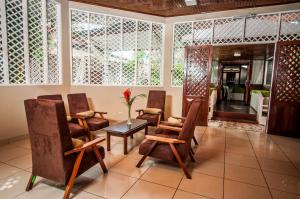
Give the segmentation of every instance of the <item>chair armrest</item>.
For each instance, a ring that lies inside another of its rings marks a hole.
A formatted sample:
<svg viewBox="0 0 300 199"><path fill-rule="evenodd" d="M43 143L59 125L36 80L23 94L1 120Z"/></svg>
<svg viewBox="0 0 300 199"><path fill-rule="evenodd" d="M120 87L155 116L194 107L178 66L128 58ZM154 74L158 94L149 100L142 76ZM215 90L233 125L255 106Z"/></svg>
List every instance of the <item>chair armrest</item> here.
<svg viewBox="0 0 300 199"><path fill-rule="evenodd" d="M149 140L161 142L167 143L178 144L184 144L185 142L186 141L182 140L170 138L155 136L150 135L146 135L146 139Z"/></svg>
<svg viewBox="0 0 300 199"><path fill-rule="evenodd" d="M158 128L168 130L179 132L183 131L182 130L182 128L178 127L171 126L165 125L160 124L158 127Z"/></svg>
<svg viewBox="0 0 300 199"><path fill-rule="evenodd" d="M84 144L81 147L75 148L64 153L65 156L78 152L79 152L86 149L86 148L91 147L105 140L105 138L97 138Z"/></svg>

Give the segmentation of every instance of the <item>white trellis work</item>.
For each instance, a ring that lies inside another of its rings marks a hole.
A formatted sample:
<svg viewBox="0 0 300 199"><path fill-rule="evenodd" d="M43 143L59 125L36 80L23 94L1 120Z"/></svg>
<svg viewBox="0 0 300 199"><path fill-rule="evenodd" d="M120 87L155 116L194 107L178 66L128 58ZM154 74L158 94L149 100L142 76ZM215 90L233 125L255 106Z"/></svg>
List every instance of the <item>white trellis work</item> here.
<svg viewBox="0 0 300 199"><path fill-rule="evenodd" d="M21 85L26 84L30 85L49 84L61 84L60 43L60 16L60 4L53 0L2 0L0 3L0 85L9 85L14 84Z"/></svg>
<svg viewBox="0 0 300 199"><path fill-rule="evenodd" d="M184 66L184 47L191 44L195 45L204 44L218 45L235 44L240 44L273 43L279 41L300 40L300 10L293 11L261 14L245 17L232 17L212 19L175 23L173 27L173 54L172 77L172 86L182 86Z"/></svg>
<svg viewBox="0 0 300 199"><path fill-rule="evenodd" d="M72 62L72 84L77 85L95 85L118 86L162 86L162 72L164 32L164 24L104 14L75 9L70 9L71 23L71 40Z"/></svg>

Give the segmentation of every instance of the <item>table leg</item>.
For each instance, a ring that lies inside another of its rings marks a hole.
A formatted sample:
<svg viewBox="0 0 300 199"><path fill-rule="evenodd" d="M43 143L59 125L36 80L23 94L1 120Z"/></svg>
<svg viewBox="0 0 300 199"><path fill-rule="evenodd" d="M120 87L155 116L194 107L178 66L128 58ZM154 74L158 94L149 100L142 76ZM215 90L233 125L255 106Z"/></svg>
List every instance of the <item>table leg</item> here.
<svg viewBox="0 0 300 199"><path fill-rule="evenodd" d="M107 151L110 151L111 150L110 145L110 134L111 133L107 132Z"/></svg>
<svg viewBox="0 0 300 199"><path fill-rule="evenodd" d="M124 155L128 154L127 153L127 136L122 137L124 138Z"/></svg>
<svg viewBox="0 0 300 199"><path fill-rule="evenodd" d="M149 134L148 133L148 125L146 125L145 128L145 135Z"/></svg>

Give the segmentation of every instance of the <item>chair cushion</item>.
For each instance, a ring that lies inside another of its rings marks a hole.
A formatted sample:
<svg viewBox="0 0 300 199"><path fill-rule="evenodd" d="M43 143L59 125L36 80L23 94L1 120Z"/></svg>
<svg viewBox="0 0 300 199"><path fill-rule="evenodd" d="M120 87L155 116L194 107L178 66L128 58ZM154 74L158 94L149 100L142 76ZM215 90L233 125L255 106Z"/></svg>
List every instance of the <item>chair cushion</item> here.
<svg viewBox="0 0 300 199"><path fill-rule="evenodd" d="M72 138L76 138L84 136L89 136L89 134L88 129L87 129L83 127L78 124L69 122L68 124L69 126L70 133Z"/></svg>
<svg viewBox="0 0 300 199"><path fill-rule="evenodd" d="M144 111L142 112L152 114L157 114L161 112L163 110L156 108L146 108L142 110Z"/></svg>
<svg viewBox="0 0 300 199"><path fill-rule="evenodd" d="M99 130L101 129L109 126L109 121L107 119L95 117L90 117L92 118L87 118L86 121L89 127L89 130L94 131Z"/></svg>
<svg viewBox="0 0 300 199"><path fill-rule="evenodd" d="M137 116L137 119L140 119L147 120L148 124L148 125L152 126L156 126L158 121L159 115L150 114L146 114L147 113Z"/></svg>
<svg viewBox="0 0 300 199"><path fill-rule="evenodd" d="M168 143L158 143L151 153L150 152L149 156L160 159L177 162L175 157ZM153 141L149 140L145 140L140 146L139 149L139 153L140 155L144 155L148 152ZM185 149L185 144L175 144L175 146L180 156L183 161L186 159L187 155ZM175 136L165 136L168 137L174 137L175 139Z"/></svg>
<svg viewBox="0 0 300 199"><path fill-rule="evenodd" d="M84 145L85 142L79 139L73 138L72 139L72 143L74 148L79 148Z"/></svg>
<svg viewBox="0 0 300 199"><path fill-rule="evenodd" d="M76 115L81 116L87 117L91 117L94 116L94 111L90 110L87 111L76 113Z"/></svg>
<svg viewBox="0 0 300 199"><path fill-rule="evenodd" d="M157 128L154 133L155 134L166 135L170 137L175 138L177 139L179 134L179 132L170 130ZM177 137L172 137L175 136Z"/></svg>
<svg viewBox="0 0 300 199"><path fill-rule="evenodd" d="M71 116L67 116L67 120L69 123L72 119L72 117Z"/></svg>
<svg viewBox="0 0 300 199"><path fill-rule="evenodd" d="M166 121L161 121L160 123L164 125L176 127L182 127L183 125L183 123L179 122L181 123L177 123Z"/></svg>

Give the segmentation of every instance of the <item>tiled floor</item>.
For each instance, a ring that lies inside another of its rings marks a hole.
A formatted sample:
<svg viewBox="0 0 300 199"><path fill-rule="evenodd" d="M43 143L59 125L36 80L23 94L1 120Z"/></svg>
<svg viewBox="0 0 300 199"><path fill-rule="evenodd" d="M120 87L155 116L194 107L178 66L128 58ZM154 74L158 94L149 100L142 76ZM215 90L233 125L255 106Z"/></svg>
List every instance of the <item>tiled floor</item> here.
<svg viewBox="0 0 300 199"><path fill-rule="evenodd" d="M127 156L123 156L123 148L122 139L112 137L112 151L107 153L105 161L109 170L108 174L103 174L98 164L78 178L72 191L72 198L87 199L105 198L144 199L150 198L159 199L199 199L210 198L241 199L263 199L267 198L280 199L292 199L300 198L300 140L276 136L268 136L258 131L243 128L232 125L222 125L222 127L198 127L195 133L199 143L199 147L194 147L196 163L187 162L188 168L192 174L192 180L186 179L182 172L177 166L148 158L140 168L134 167L141 157L138 153L138 144L143 140L144 136L142 132L136 134L134 140L128 141L131 151ZM6 199L13 198L21 199L62 198L65 187L39 177L31 192L24 192L30 174L31 166L31 154L29 140L23 140L0 147L0 198ZM101 132L99 136L106 136ZM101 144L106 146L105 142Z"/></svg>

